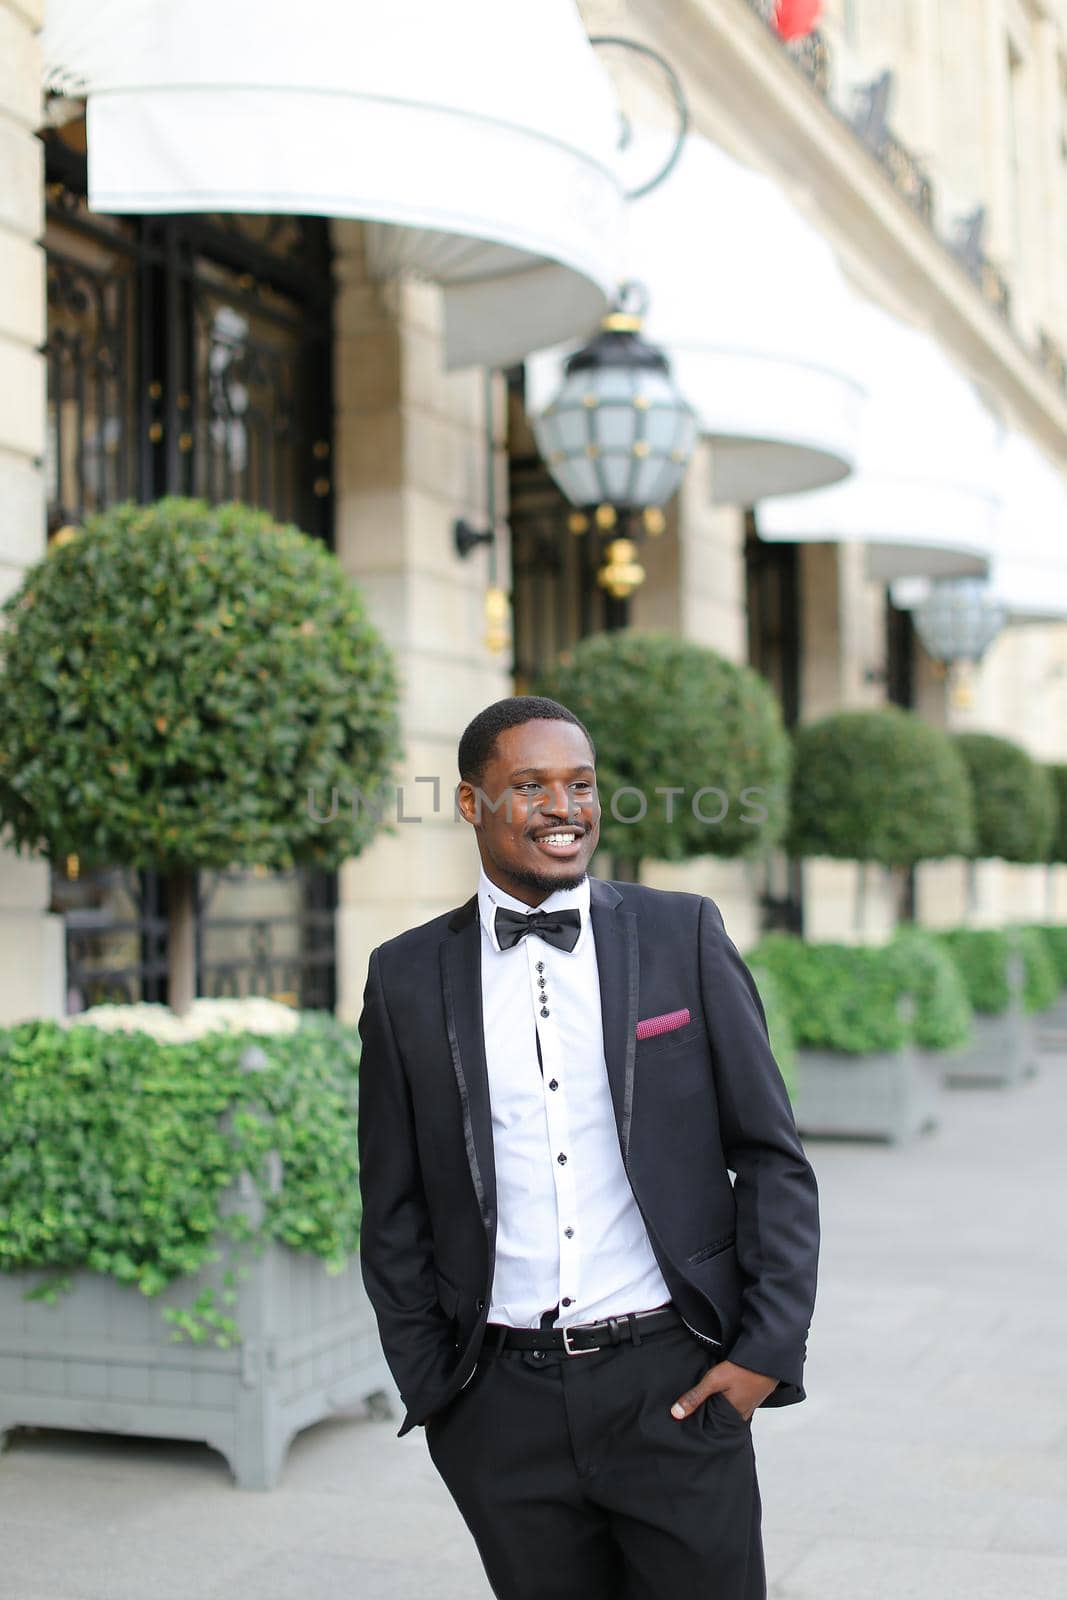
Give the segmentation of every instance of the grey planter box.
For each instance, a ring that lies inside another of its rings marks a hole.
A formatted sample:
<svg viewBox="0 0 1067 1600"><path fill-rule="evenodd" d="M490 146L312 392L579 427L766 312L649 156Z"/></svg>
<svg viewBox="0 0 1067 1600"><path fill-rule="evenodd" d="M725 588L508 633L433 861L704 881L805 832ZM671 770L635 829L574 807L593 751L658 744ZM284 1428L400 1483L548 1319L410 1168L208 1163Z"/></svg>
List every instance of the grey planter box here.
<svg viewBox="0 0 1067 1600"><path fill-rule="evenodd" d="M926 1128L938 1125L941 1095L938 1069L930 1068L911 1048L895 1052L858 1055L826 1051L798 1050L796 1057L796 1087L794 1110L799 1131L811 1135L834 1135L874 1138L895 1142L907 1140Z"/></svg>
<svg viewBox="0 0 1067 1600"><path fill-rule="evenodd" d="M244 1341L224 1351L211 1343L171 1342L172 1327L160 1316L163 1306L188 1307L202 1288L213 1285L218 1305L225 1259L150 1299L104 1275L81 1269L72 1275L72 1288L53 1304L22 1300L23 1293L53 1275L41 1269L0 1274L0 1445L7 1430L17 1424L135 1434L206 1442L225 1456L240 1489L265 1490L278 1483L289 1444L298 1431L338 1410L363 1403L387 1415L397 1415L398 1396L381 1351L374 1316L364 1291L357 1258L351 1258L342 1274L330 1277L322 1260L271 1242L260 1259L245 1253L249 1277L237 1285L238 1302L230 1310Z"/></svg>
<svg viewBox="0 0 1067 1600"><path fill-rule="evenodd" d="M945 1067L945 1081L952 1085L983 1084L998 1086L1010 1086L1035 1073L1037 1069L1037 1037L1033 1019L1024 1013L1018 1004L1014 1004L1001 1015L976 1014L974 1018L974 1042L967 1052L947 1059Z"/></svg>

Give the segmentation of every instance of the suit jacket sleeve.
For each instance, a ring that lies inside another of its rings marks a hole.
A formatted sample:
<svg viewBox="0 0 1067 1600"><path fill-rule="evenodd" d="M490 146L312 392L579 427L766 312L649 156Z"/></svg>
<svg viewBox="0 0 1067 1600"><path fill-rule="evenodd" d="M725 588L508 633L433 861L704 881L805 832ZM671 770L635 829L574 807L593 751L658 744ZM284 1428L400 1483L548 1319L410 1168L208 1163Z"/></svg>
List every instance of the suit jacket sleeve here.
<svg viewBox="0 0 1067 1600"><path fill-rule="evenodd" d="M376 949L371 956L359 1028L362 1044L359 1078L358 1143L362 1212L360 1251L362 1277L376 1316L384 1354L405 1404L424 1406L434 1391L444 1386L456 1353L452 1327L439 1302L435 1283L431 1225L420 1169L410 1088L397 1047L384 995Z"/></svg>
<svg viewBox="0 0 1067 1600"><path fill-rule="evenodd" d="M788 1093L770 1047L765 1016L754 979L725 930L719 908L705 898L699 919L702 998L712 1050L724 1154L729 1169L735 1173L736 1255L743 1282L740 1334L723 1357L794 1388L796 1400L803 1398L802 1374L808 1333L815 1300L820 1229L816 1178L799 1139Z"/></svg>

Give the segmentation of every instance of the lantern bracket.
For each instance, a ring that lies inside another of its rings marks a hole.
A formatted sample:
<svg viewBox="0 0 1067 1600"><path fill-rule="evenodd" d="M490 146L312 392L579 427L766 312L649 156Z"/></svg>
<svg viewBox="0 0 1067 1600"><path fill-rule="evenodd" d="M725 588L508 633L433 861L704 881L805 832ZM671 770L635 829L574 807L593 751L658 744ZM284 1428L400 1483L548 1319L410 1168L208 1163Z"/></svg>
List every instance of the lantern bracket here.
<svg viewBox="0 0 1067 1600"><path fill-rule="evenodd" d="M590 35L589 42L594 48L616 48L630 51L654 63L666 80L677 120L674 141L669 154L652 177L634 187L624 190L626 198L631 201L643 197L661 184L677 163L689 126L690 117L688 105L680 79L671 64L658 52L642 42L620 35ZM617 147L621 153L626 151L634 141L634 127L628 116L620 110L620 131Z"/></svg>
<svg viewBox="0 0 1067 1600"><path fill-rule="evenodd" d="M495 537L492 527L481 530L475 528L465 518L458 518L453 525L453 535L455 548L461 558L467 558L475 547L481 544L493 544Z"/></svg>

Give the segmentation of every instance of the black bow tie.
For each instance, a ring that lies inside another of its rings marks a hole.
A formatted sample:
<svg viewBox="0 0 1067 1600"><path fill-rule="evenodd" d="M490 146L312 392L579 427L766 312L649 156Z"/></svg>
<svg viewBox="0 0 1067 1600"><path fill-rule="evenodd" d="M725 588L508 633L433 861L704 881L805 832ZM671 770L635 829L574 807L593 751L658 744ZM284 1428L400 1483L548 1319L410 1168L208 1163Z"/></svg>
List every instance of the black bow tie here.
<svg viewBox="0 0 1067 1600"><path fill-rule="evenodd" d="M497 942L501 950L511 949L528 934L535 933L547 942L568 952L573 951L581 932L581 915L577 909L563 909L552 912L535 911L529 914L518 913L502 906L495 910L495 928Z"/></svg>

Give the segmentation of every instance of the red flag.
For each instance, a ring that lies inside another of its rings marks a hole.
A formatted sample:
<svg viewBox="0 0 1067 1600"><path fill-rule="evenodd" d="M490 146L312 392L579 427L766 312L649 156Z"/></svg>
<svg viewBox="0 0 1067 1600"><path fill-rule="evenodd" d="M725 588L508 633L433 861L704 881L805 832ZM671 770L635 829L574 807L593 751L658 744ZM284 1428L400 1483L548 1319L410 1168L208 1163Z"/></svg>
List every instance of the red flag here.
<svg viewBox="0 0 1067 1600"><path fill-rule="evenodd" d="M776 30L781 38L787 41L808 35L814 30L820 20L822 8L821 0L778 0L774 20Z"/></svg>

